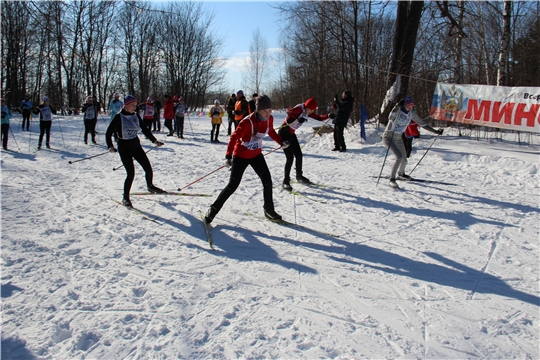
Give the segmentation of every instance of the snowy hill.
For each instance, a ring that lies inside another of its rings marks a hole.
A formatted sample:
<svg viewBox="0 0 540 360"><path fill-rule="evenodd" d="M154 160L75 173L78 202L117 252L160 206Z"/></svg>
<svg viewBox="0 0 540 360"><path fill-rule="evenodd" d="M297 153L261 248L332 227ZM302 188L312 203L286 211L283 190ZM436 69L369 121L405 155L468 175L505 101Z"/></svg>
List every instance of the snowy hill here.
<svg viewBox="0 0 540 360"><path fill-rule="evenodd" d="M2 359L89 358L112 359L184 358L188 359L231 358L313 359L320 358L539 358L539 146L519 146L512 137L502 141L458 139L450 130L435 142L412 176L445 183L402 182L403 191L393 191L383 179L375 186L386 150L380 139L381 129L368 128L368 142L359 143L359 128L345 130L348 152L334 153L332 134L312 137L311 126L320 125L312 119L297 132L304 154L304 175L324 187L291 185L305 196L293 195L280 189L285 158L281 149L265 157L273 176L276 211L299 227L285 227L262 218L262 184L251 168L246 171L242 183L213 222L214 252L208 246L199 211L205 211L228 181L229 172L225 168L182 191L212 195L208 197L132 196L133 205L156 223L110 200L121 200L124 174L118 154L108 154L72 164L74 160L106 152L105 146L89 146L82 144L80 117L58 117L52 124L51 149L36 152L38 124L32 122L32 132L21 132L17 116L11 121L17 143L11 138L8 147L22 151L1 153L2 281ZM222 125L220 144L210 144L210 120L204 117L185 121L185 140L155 134L166 146L157 149L141 135L141 141L153 165L155 185L174 192L223 165L227 136ZM409 172L431 144L434 137L423 131L408 164ZM144 173L138 165L132 191L145 191ZM104 144L104 134L108 120L100 119L98 143ZM267 137L264 150L272 150L278 145ZM394 158L390 153L383 174L387 175ZM276 127L283 121L284 114L275 114Z"/></svg>

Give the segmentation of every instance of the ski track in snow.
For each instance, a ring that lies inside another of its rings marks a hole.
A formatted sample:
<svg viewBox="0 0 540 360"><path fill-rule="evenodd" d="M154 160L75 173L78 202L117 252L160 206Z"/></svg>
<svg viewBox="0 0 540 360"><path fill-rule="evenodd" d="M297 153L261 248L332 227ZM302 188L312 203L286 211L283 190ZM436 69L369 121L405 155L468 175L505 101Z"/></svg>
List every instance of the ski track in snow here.
<svg viewBox="0 0 540 360"><path fill-rule="evenodd" d="M348 150L344 153L334 153L332 133L314 137L304 148L304 175L316 183L333 187L323 188L293 183L293 188L308 197L293 195L280 189L285 158L281 150L265 156L273 178L276 212L305 228L283 226L262 219L262 184L249 167L239 187L214 220L212 231L216 252L209 249L198 211L205 211L229 180L229 170L220 170L182 191L212 194L208 197L131 196L135 208L147 217L158 217L159 225L109 200L121 200L125 175L118 155L109 154L68 165L71 161L106 151L104 146L85 146L80 139L81 121L79 117L61 117L65 148L57 124L53 124L50 149L32 153L37 141L37 122L32 123L33 133L21 132L17 126L20 116L11 121L21 152L1 152L2 195L2 358L134 358L301 358L539 358L539 213L539 145L518 146L509 134L507 141L462 139L449 130L436 142L412 176L457 184L401 183L405 191L392 191L384 178L375 186L386 149L381 141L382 128L367 127L368 140L360 144L358 128L350 127L345 133ZM184 140L156 133L165 146L148 153L154 172L154 184L173 192L223 165L227 138L225 121L218 144L209 143L211 126L208 118L191 118L185 125ZM434 139L426 132L415 144L407 169L412 169ZM143 170L137 165L132 191L146 190ZM301 147L312 137L312 120L297 132ZM104 144L105 123L98 122L98 142ZM278 144L266 137L263 152L273 150ZM390 153L382 173L387 176L394 159ZM154 146L141 135L141 142L146 151ZM284 113L276 113L275 127L283 121ZM414 196L431 197L429 203Z"/></svg>

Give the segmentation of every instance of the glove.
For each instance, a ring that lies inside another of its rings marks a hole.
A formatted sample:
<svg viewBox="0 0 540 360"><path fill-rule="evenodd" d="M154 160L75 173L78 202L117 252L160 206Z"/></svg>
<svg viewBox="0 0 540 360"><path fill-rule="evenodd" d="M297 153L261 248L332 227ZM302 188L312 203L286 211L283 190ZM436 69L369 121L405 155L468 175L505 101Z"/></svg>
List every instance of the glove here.
<svg viewBox="0 0 540 360"><path fill-rule="evenodd" d="M331 113L327 116L331 119L335 119L336 118L336 114L335 113Z"/></svg>
<svg viewBox="0 0 540 360"><path fill-rule="evenodd" d="M443 129L439 129L435 132L439 135L442 135L443 133Z"/></svg>
<svg viewBox="0 0 540 360"><path fill-rule="evenodd" d="M164 143L156 140L154 143L156 146L160 147L164 145Z"/></svg>
<svg viewBox="0 0 540 360"><path fill-rule="evenodd" d="M301 123L303 123L307 121L307 119L303 117L299 117L297 120Z"/></svg>
<svg viewBox="0 0 540 360"><path fill-rule="evenodd" d="M232 165L232 160L231 158L227 158L225 161L224 166L228 168L230 168Z"/></svg>
<svg viewBox="0 0 540 360"><path fill-rule="evenodd" d="M117 149L113 147L109 147L108 149L109 153L116 153L117 151Z"/></svg>
<svg viewBox="0 0 540 360"><path fill-rule="evenodd" d="M290 142L286 140L284 140L281 145L282 145L282 148L285 149L289 147L290 146Z"/></svg>

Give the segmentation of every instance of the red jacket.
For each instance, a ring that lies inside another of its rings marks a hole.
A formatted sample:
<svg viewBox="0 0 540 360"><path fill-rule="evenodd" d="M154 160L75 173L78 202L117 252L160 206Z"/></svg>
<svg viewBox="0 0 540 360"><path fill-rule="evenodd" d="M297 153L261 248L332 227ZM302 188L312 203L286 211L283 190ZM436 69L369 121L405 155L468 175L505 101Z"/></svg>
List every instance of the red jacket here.
<svg viewBox="0 0 540 360"><path fill-rule="evenodd" d="M419 138L420 136L418 128L418 124L413 121L415 120L411 120L405 131L405 135L407 138L411 138L411 137L415 138Z"/></svg>
<svg viewBox="0 0 540 360"><path fill-rule="evenodd" d="M174 109L174 101L170 98L166 100L164 107L164 118L167 119L173 119L175 114Z"/></svg>
<svg viewBox="0 0 540 360"><path fill-rule="evenodd" d="M305 117L308 116L319 121L323 121L328 119L328 115L324 115L320 116L313 112L309 116L305 112L305 108L304 104L298 104L293 108L288 110L288 114L281 127L288 125L290 132L293 133L303 124L296 120L301 117Z"/></svg>
<svg viewBox="0 0 540 360"><path fill-rule="evenodd" d="M282 139L275 131L273 127L273 117L271 114L268 120L264 121L258 118L258 114L254 112L240 121L238 126L231 136L228 145L226 155L227 157L232 156L247 159L251 159L261 154L262 150L260 145L253 149L249 149L245 146L251 141L256 142L253 132L258 133L261 138L267 133L274 141L281 145Z"/></svg>

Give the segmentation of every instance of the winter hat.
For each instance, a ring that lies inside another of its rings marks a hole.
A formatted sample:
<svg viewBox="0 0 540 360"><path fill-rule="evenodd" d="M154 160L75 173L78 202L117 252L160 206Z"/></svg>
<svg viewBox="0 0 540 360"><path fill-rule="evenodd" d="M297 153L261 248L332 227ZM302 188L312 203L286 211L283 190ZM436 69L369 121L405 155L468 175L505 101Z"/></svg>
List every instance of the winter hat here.
<svg viewBox="0 0 540 360"><path fill-rule="evenodd" d="M253 98L258 97L258 94L256 93L255 92L252 96Z"/></svg>
<svg viewBox="0 0 540 360"><path fill-rule="evenodd" d="M244 94L245 93L241 90L238 90L236 94L238 96L243 96Z"/></svg>
<svg viewBox="0 0 540 360"><path fill-rule="evenodd" d="M407 96L407 97L404 98L404 105L402 106L406 107L410 105L414 105L414 102L412 98Z"/></svg>
<svg viewBox="0 0 540 360"><path fill-rule="evenodd" d="M345 93L347 97L348 98L352 98L352 92L350 90L346 90L348 91L345 91Z"/></svg>
<svg viewBox="0 0 540 360"><path fill-rule="evenodd" d="M147 100L147 102L152 103L150 102L154 102L153 101L152 97L148 97Z"/></svg>
<svg viewBox="0 0 540 360"><path fill-rule="evenodd" d="M90 100L94 101L93 100L93 98L90 94L88 97L87 95L86 101L88 102Z"/></svg>
<svg viewBox="0 0 540 360"><path fill-rule="evenodd" d="M230 96L235 97L237 95L234 93Z"/></svg>
<svg viewBox="0 0 540 360"><path fill-rule="evenodd" d="M183 97L179 97L178 100L179 101L184 101Z"/></svg>
<svg viewBox="0 0 540 360"><path fill-rule="evenodd" d="M178 95L175 94L173 97L173 100L176 100L174 101L178 100Z"/></svg>
<svg viewBox="0 0 540 360"><path fill-rule="evenodd" d="M137 102L137 98L132 95L126 95L124 98L124 106L133 102Z"/></svg>
<svg viewBox="0 0 540 360"><path fill-rule="evenodd" d="M256 110L259 111L271 108L272 107L272 103L270 98L266 95L262 95L264 96L259 97L256 102Z"/></svg>
<svg viewBox="0 0 540 360"><path fill-rule="evenodd" d="M43 102L49 102L50 101L49 97L45 96L43 98Z"/></svg>
<svg viewBox="0 0 540 360"><path fill-rule="evenodd" d="M307 100L306 100L304 104L306 108L313 110L316 110L318 106L318 105L314 97L312 97Z"/></svg>
<svg viewBox="0 0 540 360"><path fill-rule="evenodd" d="M218 104L219 106L220 102L217 98L214 102L214 104Z"/></svg>
<svg viewBox="0 0 540 360"><path fill-rule="evenodd" d="M118 92L117 94L116 91L113 95L114 99L115 98L120 96Z"/></svg>

